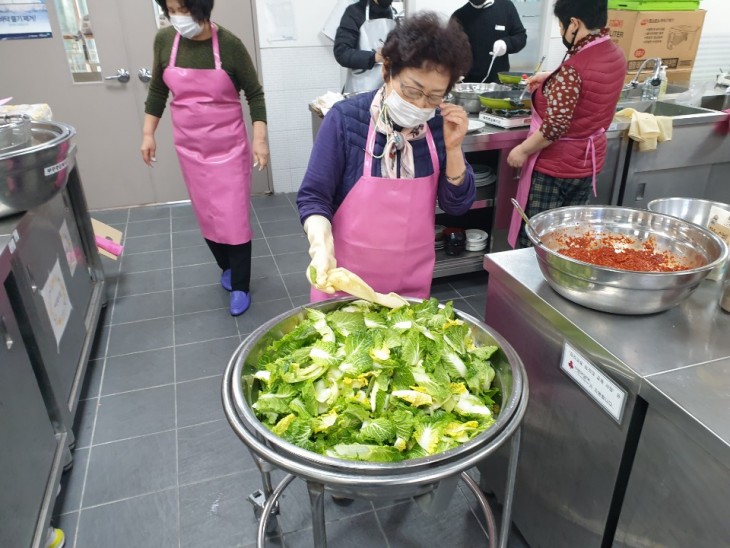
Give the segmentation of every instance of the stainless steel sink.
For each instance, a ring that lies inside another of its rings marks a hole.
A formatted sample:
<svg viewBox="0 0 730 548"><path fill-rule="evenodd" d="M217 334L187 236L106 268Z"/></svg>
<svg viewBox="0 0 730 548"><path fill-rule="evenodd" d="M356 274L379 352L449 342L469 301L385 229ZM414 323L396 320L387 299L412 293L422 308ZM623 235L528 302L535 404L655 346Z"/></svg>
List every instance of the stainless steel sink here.
<svg viewBox="0 0 730 548"><path fill-rule="evenodd" d="M617 104L617 111L627 108L632 108L640 112L644 112L652 114L656 116L664 116L672 118L672 122L673 126L692 125L718 122L726 118L727 114L713 110L699 107L688 106L665 101L628 101ZM618 129L622 129L624 123L628 128L628 119L616 117L615 121L618 125Z"/></svg>
<svg viewBox="0 0 730 548"><path fill-rule="evenodd" d="M672 117L707 114L708 110L706 109L662 101L637 101L630 105L626 105L639 111L649 113L658 116L665 116Z"/></svg>
<svg viewBox="0 0 730 548"><path fill-rule="evenodd" d="M703 108L720 111L730 108L730 96L729 92L724 94L706 95L701 98L701 105Z"/></svg>

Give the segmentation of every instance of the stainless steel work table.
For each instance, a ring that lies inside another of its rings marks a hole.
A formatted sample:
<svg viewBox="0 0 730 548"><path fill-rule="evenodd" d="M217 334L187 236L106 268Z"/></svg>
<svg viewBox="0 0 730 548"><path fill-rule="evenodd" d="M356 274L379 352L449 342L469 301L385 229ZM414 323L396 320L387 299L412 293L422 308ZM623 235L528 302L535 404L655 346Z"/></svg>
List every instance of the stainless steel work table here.
<svg viewBox="0 0 730 548"><path fill-rule="evenodd" d="M624 316L598 312L570 302L552 290L542 276L532 248L485 255L484 266L489 273L486 321L513 345L525 363L531 386L531 401L523 425L523 441L515 500L514 520L532 546L718 546L730 539L730 526L727 521L730 496L730 317L719 306L720 284L706 280L685 302L663 313L641 316ZM567 346L576 349L586 361L626 392L624 415L617 421L560 368ZM500 487L490 484L490 471L481 486L499 494Z"/></svg>

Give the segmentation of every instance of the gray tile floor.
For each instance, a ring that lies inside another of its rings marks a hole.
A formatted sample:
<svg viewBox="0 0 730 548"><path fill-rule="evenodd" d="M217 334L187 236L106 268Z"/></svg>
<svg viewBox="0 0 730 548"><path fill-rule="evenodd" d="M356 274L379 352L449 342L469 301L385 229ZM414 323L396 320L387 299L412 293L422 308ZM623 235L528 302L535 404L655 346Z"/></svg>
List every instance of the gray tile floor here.
<svg viewBox="0 0 730 548"><path fill-rule="evenodd" d="M252 306L244 315L233 319L228 313L228 293L219 286L220 273L200 235L189 204L99 211L91 215L125 232L125 252L118 262L104 259L109 299L99 328L77 414L75 459L73 468L64 475L54 514L56 523L65 530L68 548L253 547L256 539L256 523L247 495L261 487L260 477L246 448L234 435L224 417L220 400L221 375L230 356L245 336L267 319L308 301L308 284L303 273L308 263L307 244L296 214L293 194L253 199L253 243ZM328 538L330 547L416 547L425 546L472 547L484 544L483 530L472 495L460 487L447 512L438 516L425 515L415 504L357 501L344 508L327 499ZM305 485L297 479L281 501L280 534L269 541L269 546L304 547L313 545ZM486 303L486 275L480 273L435 281L432 294L442 300L454 300L455 307L482 318Z"/></svg>

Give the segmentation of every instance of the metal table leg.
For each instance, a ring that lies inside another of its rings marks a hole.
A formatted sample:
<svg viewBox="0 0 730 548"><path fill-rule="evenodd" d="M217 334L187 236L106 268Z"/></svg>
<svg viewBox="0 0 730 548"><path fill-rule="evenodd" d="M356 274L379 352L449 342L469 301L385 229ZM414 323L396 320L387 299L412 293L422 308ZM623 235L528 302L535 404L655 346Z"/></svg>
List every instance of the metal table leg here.
<svg viewBox="0 0 730 548"><path fill-rule="evenodd" d="M516 480L517 468L521 438L521 426L515 430L510 442L510 454L509 458L504 500L502 518L500 530L500 541L499 548L507 548L511 527L511 518Z"/></svg>
<svg viewBox="0 0 730 548"><path fill-rule="evenodd" d="M291 474L287 474L283 480L279 483L272 493L271 497L267 498L266 502L263 508L259 523L257 535L257 548L265 548L266 541L267 527L273 508L277 503L279 498L288 485L295 479L295 476Z"/></svg>
<svg viewBox="0 0 730 548"><path fill-rule="evenodd" d="M325 490L323 484L308 481L307 484L310 501L312 517L314 546L316 548L326 548L327 543L326 538L324 507L324 502Z"/></svg>
<svg viewBox="0 0 730 548"><path fill-rule="evenodd" d="M497 544L497 540L496 523L487 499L475 481L469 476L467 472L461 472L461 478L470 489L476 497L484 515L486 523L488 539L488 548L496 548Z"/></svg>

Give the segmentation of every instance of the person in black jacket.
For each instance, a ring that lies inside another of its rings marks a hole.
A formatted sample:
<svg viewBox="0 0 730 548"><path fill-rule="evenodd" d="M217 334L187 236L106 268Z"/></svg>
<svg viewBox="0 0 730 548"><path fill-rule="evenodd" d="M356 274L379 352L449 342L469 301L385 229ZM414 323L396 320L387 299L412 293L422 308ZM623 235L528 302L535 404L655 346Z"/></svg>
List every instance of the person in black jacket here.
<svg viewBox="0 0 730 548"><path fill-rule="evenodd" d="M498 57L495 61L487 82L498 82L498 72L505 72L511 70L507 54L517 53L526 46L527 34L516 9L511 0L471 0L452 14L452 18L460 22L469 39L472 51L472 66L465 78L464 82L481 82L487 74L492 58L492 54Z"/></svg>
<svg viewBox="0 0 730 548"><path fill-rule="evenodd" d="M393 19L392 0L360 0L347 7L343 15L335 36L334 51L335 58L340 65L349 69L347 82L344 91L349 92L367 91L379 88L382 84L381 65L384 60L379 50L386 38L388 33L395 25ZM361 48L361 30L365 24L368 28L364 41L369 43L366 50Z"/></svg>

